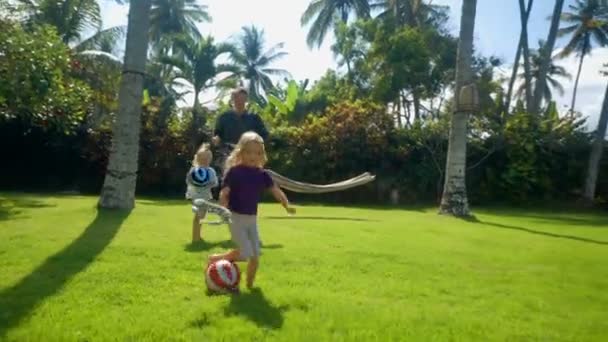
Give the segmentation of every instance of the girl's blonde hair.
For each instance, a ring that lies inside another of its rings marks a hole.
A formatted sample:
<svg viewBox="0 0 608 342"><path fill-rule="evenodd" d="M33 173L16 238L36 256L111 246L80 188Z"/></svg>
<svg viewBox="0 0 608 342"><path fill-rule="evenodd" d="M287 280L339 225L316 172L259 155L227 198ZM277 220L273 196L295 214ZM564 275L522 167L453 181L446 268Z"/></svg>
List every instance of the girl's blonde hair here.
<svg viewBox="0 0 608 342"><path fill-rule="evenodd" d="M242 153L248 144L255 143L260 145L262 149L262 159L257 167L263 168L267 161L267 157L264 145L264 141L262 137L258 134L252 131L248 131L242 135L237 144L231 153L226 160L224 174L227 174L229 170L233 167L242 164Z"/></svg>
<svg viewBox="0 0 608 342"><path fill-rule="evenodd" d="M192 162L192 166L195 167L199 167L201 166L198 161L199 156L201 157L205 157L209 162L212 157L212 152L211 154L210 144L206 143L203 143L194 155Z"/></svg>

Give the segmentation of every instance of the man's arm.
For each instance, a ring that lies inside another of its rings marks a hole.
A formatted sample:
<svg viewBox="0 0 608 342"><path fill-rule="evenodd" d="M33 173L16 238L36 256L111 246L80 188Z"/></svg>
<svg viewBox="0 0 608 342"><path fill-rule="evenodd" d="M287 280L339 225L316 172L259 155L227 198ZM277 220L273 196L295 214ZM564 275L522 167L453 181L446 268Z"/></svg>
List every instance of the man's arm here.
<svg viewBox="0 0 608 342"><path fill-rule="evenodd" d="M222 142L221 141L221 140L224 135L224 121L225 113L220 115L216 121L216 122L214 130L214 135L212 139L212 144L217 145Z"/></svg>
<svg viewBox="0 0 608 342"><path fill-rule="evenodd" d="M259 115L254 115L254 116L256 120L257 132L264 140L267 144L268 141L267 141L269 137L269 133L264 123Z"/></svg>

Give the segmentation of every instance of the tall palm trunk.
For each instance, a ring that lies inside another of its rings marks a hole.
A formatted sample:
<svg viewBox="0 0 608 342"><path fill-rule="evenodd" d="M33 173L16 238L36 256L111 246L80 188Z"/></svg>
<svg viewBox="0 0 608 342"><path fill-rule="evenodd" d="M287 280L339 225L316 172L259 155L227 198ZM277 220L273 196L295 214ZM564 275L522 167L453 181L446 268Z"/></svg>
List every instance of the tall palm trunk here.
<svg viewBox="0 0 608 342"><path fill-rule="evenodd" d="M555 45L560 22L560 18L563 8L564 0L556 0L555 6L553 11L552 20L547 40L540 53L540 58L541 62L538 73L538 78L536 82L535 81L536 87L534 90L533 101L530 111L531 114L536 115L539 113L542 100L546 85L547 74L552 60L551 55Z"/></svg>
<svg viewBox="0 0 608 342"><path fill-rule="evenodd" d="M108 166L98 205L103 208L132 209L135 204L135 191L138 166L139 140L141 121L141 109L143 93L143 85L148 43L149 16L151 4L151 0L140 0L131 2L129 13L126 45L123 70L119 94L119 111L113 127L113 137Z"/></svg>
<svg viewBox="0 0 608 342"><path fill-rule="evenodd" d="M589 203L592 203L595 196L596 184L599 171L599 167L602 156L608 123L608 86L607 86L597 129L595 133L589 160L586 181L585 180L584 200Z"/></svg>
<svg viewBox="0 0 608 342"><path fill-rule="evenodd" d="M352 72L351 61L350 57L345 57L345 62L347 69L347 80L351 83L349 84L353 84L353 77Z"/></svg>
<svg viewBox="0 0 608 342"><path fill-rule="evenodd" d="M476 0L463 0L457 60L455 96L456 110L451 117L451 121L444 188L440 208L440 213L458 216L469 216L470 214L467 197L465 177L466 165L466 142L468 113L460 111L459 96L462 86L470 84L473 80L473 74L471 69L476 8Z"/></svg>
<svg viewBox="0 0 608 342"><path fill-rule="evenodd" d="M583 63L585 55L584 53L581 53L579 64L574 86L572 100L570 110L570 116L574 116L575 107L577 94L578 86Z"/></svg>
<svg viewBox="0 0 608 342"><path fill-rule="evenodd" d="M527 40L527 36L525 36L523 30L520 34L520 38L518 44L511 77L509 83L507 94L505 99L503 112L506 116L509 113L510 105L514 88L514 85L517 78L518 71L519 65L519 61L521 57L522 48L524 40L528 41ZM528 20L532 7L533 1L529 1L525 14L526 21Z"/></svg>
<svg viewBox="0 0 608 342"><path fill-rule="evenodd" d="M200 103L199 96L201 89L194 88L194 93L195 91L194 102L192 112L193 118L193 122L196 128L198 129L204 124L202 116Z"/></svg>
<svg viewBox="0 0 608 342"><path fill-rule="evenodd" d="M420 106L421 108L420 100L420 96L417 91L414 91L412 95L413 95L414 113L414 121L416 121L420 119Z"/></svg>
<svg viewBox="0 0 608 342"><path fill-rule="evenodd" d="M532 106L532 77L531 73L530 62L527 27L529 16L530 15L526 15L524 0L519 0L520 8L520 13L522 32L521 31L522 39L522 49L524 69L525 87L525 92L526 110L530 110ZM532 4L533 0L529 0L528 5Z"/></svg>

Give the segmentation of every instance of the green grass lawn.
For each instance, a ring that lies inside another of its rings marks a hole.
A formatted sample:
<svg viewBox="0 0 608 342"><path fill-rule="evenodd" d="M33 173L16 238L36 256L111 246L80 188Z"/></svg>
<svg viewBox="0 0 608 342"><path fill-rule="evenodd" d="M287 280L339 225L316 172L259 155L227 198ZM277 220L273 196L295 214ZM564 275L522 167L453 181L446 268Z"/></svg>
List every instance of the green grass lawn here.
<svg viewBox="0 0 608 342"><path fill-rule="evenodd" d="M206 244L189 247L191 212L186 201L139 200L136 209L129 214L95 210L96 197L0 194L0 340L17 341L187 341L314 340L337 341L607 341L608 329L608 214L542 210L476 209L476 222L438 216L435 209L421 210L371 209L312 206L300 207L297 217L286 217L278 205L261 205L260 226L264 249L257 281L260 291L243 290L240 296L207 296L201 265L208 254L230 248L229 233L225 226L206 227Z"/></svg>

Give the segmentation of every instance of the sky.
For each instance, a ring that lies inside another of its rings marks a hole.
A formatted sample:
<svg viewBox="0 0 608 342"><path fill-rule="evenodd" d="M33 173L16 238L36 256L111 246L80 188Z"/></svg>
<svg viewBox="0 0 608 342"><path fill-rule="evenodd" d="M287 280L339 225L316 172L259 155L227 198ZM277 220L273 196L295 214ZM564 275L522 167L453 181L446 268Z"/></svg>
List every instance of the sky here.
<svg viewBox="0 0 608 342"><path fill-rule="evenodd" d="M306 43L307 27L300 26L300 17L311 0L201 0L214 21L198 25L202 35L212 35L218 42L232 39L239 34L243 26L253 25L264 30L268 47L281 42L285 43L284 50L289 54L275 66L288 70L296 80L303 80L307 78L313 81L321 77L327 69L338 68L330 48L333 41L332 35L328 34L325 43L318 49L309 49ZM520 32L519 6L517 0L478 0L475 30L475 50L486 56L493 55L502 59L505 63L502 67L505 73L510 73ZM596 126L608 80L599 73L604 63L608 63L608 48L593 49L592 55L586 58L582 71L576 108L589 118L588 124L592 129ZM550 23L549 18L553 11L554 1L546 0L538 0L534 3L528 28L530 47L535 48L539 39L546 39ZM102 0L102 14L105 27L126 24L128 8L117 4L111 0ZM561 60L558 64L564 66L573 76L571 81L562 80L565 90L564 96L555 95L559 106L566 108L570 103L578 62L575 56ZM454 34L458 34L460 15L462 0L431 0L433 4L450 6L450 19L449 28ZM575 1L565 0L564 11ZM558 40L556 51L565 44L563 40Z"/></svg>

